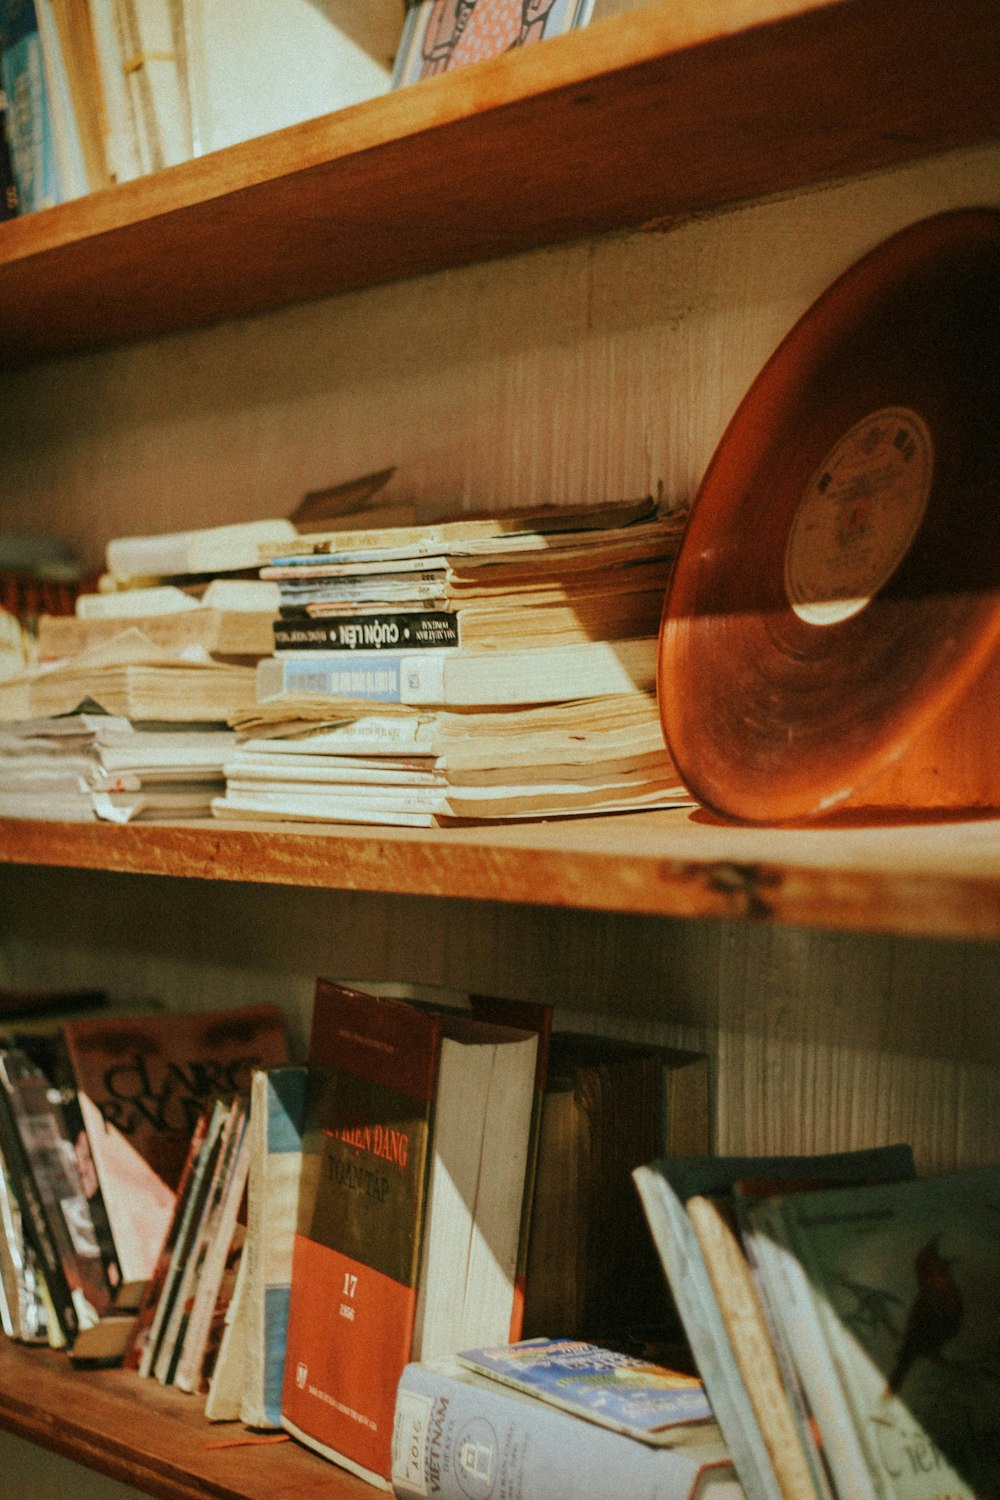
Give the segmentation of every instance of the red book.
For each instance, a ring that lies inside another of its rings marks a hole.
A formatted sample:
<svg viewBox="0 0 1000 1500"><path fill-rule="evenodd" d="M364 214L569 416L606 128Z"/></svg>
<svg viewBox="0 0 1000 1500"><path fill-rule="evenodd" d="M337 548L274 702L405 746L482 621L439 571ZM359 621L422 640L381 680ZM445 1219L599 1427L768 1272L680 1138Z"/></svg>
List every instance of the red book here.
<svg viewBox="0 0 1000 1500"><path fill-rule="evenodd" d="M538 1034L318 981L310 1049L298 1232L295 1236L282 1410L283 1424L298 1438L377 1485L388 1488L395 1391L405 1363L480 1343L506 1342L514 1307L521 1214L531 1135Z"/></svg>
<svg viewBox="0 0 1000 1500"><path fill-rule="evenodd" d="M120 1305L135 1305L142 1287L152 1273L170 1223L179 1182L193 1132L204 1107L211 1099L248 1091L252 1069L289 1061L284 1017L277 1007L259 1005L206 1013L160 1013L144 1016L97 1016L65 1023L61 1030L124 1283Z"/></svg>

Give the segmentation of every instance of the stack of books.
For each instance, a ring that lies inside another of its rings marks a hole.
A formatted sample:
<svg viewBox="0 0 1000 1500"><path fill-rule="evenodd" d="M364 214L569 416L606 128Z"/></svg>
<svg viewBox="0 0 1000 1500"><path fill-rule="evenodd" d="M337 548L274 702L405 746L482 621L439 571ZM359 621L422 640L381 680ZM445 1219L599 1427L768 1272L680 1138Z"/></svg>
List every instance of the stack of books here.
<svg viewBox="0 0 1000 1500"><path fill-rule="evenodd" d="M655 698L658 629L668 572L685 520L645 501L562 508L424 526L300 537L260 571L281 594L274 653L257 664L257 711L233 720L245 739L226 768L227 793L214 804L218 816L411 824L550 817L673 805L688 800L664 745Z"/></svg>
<svg viewBox="0 0 1000 1500"><path fill-rule="evenodd" d="M255 665L274 650L273 624L280 604L277 586L257 578L260 551L291 544L323 523L349 524L365 516L395 471L388 469L305 495L291 516L157 535L112 538L105 549L105 570L95 592L78 592L72 615L42 613L37 624L36 662L0 683L0 721L69 714L84 706L138 721L224 727L230 717L253 707L256 697ZM390 496L383 502L389 512L412 517L412 507Z"/></svg>
<svg viewBox="0 0 1000 1500"><path fill-rule="evenodd" d="M224 788L223 765L235 746L235 734L220 725L165 724L152 727L109 714L70 713L65 715L9 722L0 726L0 816L73 821L104 820L117 823L210 816L212 799Z"/></svg>

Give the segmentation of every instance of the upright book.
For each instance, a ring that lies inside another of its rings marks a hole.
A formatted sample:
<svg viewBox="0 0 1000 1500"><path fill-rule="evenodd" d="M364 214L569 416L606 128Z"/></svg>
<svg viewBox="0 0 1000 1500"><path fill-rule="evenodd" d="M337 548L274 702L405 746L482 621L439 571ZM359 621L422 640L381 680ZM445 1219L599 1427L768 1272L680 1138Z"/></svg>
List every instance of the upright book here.
<svg viewBox="0 0 1000 1500"><path fill-rule="evenodd" d="M913 1159L908 1147L901 1146L817 1156L662 1159L636 1169L634 1176L652 1234L703 1380L749 1500L798 1500L821 1492L822 1480L812 1473L805 1436L796 1428L790 1394L782 1380L766 1324L760 1319L752 1329L731 1315L736 1305L729 1292L743 1265L742 1257L726 1257L706 1231L705 1220L714 1203L723 1205L735 1186L744 1179L783 1179L789 1182L859 1182L913 1175Z"/></svg>
<svg viewBox="0 0 1000 1500"><path fill-rule="evenodd" d="M692 1150L707 1152L711 1145L708 1061L706 1055L572 1033L554 1034L541 1116L540 1145L528 1260L524 1335L559 1334L603 1342L675 1341L677 1321L631 1177L632 1169L653 1157Z"/></svg>
<svg viewBox="0 0 1000 1500"><path fill-rule="evenodd" d="M4 0L0 7L0 78L7 101L6 126L19 211L23 214L59 203L64 195L60 181L53 129L52 113L37 12L33 0Z"/></svg>
<svg viewBox="0 0 1000 1500"><path fill-rule="evenodd" d="M311 1037L298 1226L294 1243L282 1420L289 1432L374 1483L389 1486L393 1408L397 1381L407 1360L493 1340L469 1332L491 1328L497 1342L507 1339L514 1304L520 1224L535 1092L537 1035L318 981Z"/></svg>
<svg viewBox="0 0 1000 1500"><path fill-rule="evenodd" d="M65 1346L85 1359L94 1355L85 1345L86 1336L112 1308L112 1290L83 1180L84 1159L77 1152L61 1107L59 1093L44 1074L19 1048L0 1050L0 1143L8 1182L18 1199L25 1231L37 1257Z"/></svg>
<svg viewBox="0 0 1000 1500"><path fill-rule="evenodd" d="M306 1071L301 1065L255 1071L250 1095L247 1226L233 1308L213 1375L205 1412L212 1420L239 1417L247 1425L256 1429L281 1428L281 1401L302 1148Z"/></svg>

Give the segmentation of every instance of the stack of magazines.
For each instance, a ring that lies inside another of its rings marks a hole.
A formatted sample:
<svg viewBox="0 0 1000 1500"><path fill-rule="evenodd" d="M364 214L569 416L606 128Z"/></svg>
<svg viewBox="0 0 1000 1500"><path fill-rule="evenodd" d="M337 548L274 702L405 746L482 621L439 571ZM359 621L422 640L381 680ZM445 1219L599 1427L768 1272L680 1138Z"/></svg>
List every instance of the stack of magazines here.
<svg viewBox="0 0 1000 1500"><path fill-rule="evenodd" d="M258 662L256 709L232 718L242 742L226 767L226 792L213 803L217 816L432 825L461 821L537 818L661 807L689 801L665 748L655 698L658 627L669 569L685 519L645 501L516 513L485 519L298 537L262 567L261 576L280 590L274 653Z"/></svg>

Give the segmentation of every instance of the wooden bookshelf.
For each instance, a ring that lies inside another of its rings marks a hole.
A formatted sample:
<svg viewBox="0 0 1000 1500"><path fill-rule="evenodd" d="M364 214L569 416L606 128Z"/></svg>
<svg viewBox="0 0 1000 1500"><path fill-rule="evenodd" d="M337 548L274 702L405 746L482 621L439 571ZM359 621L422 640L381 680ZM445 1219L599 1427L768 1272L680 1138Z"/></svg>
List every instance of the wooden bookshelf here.
<svg viewBox="0 0 1000 1500"><path fill-rule="evenodd" d="M238 1423L210 1424L204 1419L202 1400L122 1370L75 1370L64 1354L40 1348L27 1348L0 1338L0 1425L10 1432L162 1500L320 1500L361 1500L377 1493L372 1487L291 1441L247 1446L244 1440L251 1436Z"/></svg>
<svg viewBox="0 0 1000 1500"><path fill-rule="evenodd" d="M0 225L0 363L10 365L187 328L597 233L666 224L723 205L844 177L1000 136L1000 7L987 0L729 0L662 0L619 17L72 202Z"/></svg>
<svg viewBox="0 0 1000 1500"><path fill-rule="evenodd" d="M661 231L693 215L1000 139L1000 5L991 0L662 0L566 36L0 226L0 367L12 367L208 325L439 270L621 230ZM432 831L327 826L201 823L125 826L0 821L0 862L7 865L501 903L581 912L738 920L746 924L991 941L1000 938L1000 819L773 830L725 825L698 811ZM296 1445L209 1448L243 1429L205 1424L200 1401L121 1371L75 1371L63 1355L0 1341L0 1428L164 1500L358 1500L374 1491ZM917 1008L948 1000L975 1087L962 1094L945 1072L919 1095L946 1117L967 1113L980 1088L974 1006L967 1021L937 970ZM812 1097L816 1080L791 1077L791 1050L766 1034L771 1052L753 1052L728 1097L750 1116L761 1054L772 1068L774 1112ZM789 1014L810 1023L813 994L797 973ZM881 1018L888 982L880 969L864 992ZM620 953L632 936L612 921L592 923ZM799 1050L832 1049L817 1021ZM539 938L533 962L560 965L560 955ZM419 924L411 912L397 932L397 952ZM848 994L866 979L842 958ZM728 969L731 1023L743 1000ZM936 1009L929 1030L928 1052L942 1044ZM860 1061L857 1089L880 1086ZM927 945L913 945L913 974L927 961ZM871 1046L889 1050L889 1021ZM775 1081L783 1059L792 1081Z"/></svg>
<svg viewBox="0 0 1000 1500"><path fill-rule="evenodd" d="M801 829L760 829L723 825L700 811L678 810L536 824L432 830L267 824L106 825L0 821L0 861L16 864L451 898L678 917L731 918L832 929L979 939L1000 938L1000 821L994 820Z"/></svg>

